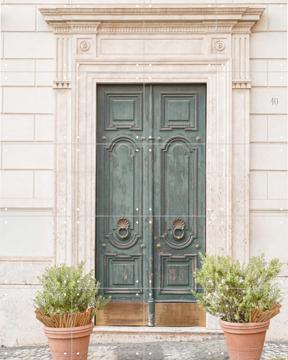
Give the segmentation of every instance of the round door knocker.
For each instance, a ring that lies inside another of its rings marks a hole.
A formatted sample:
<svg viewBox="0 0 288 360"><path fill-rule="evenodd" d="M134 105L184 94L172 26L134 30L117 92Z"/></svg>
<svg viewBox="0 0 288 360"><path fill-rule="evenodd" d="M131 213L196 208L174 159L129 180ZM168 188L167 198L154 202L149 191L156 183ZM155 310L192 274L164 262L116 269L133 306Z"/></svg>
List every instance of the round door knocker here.
<svg viewBox="0 0 288 360"><path fill-rule="evenodd" d="M129 222L126 218L122 217L123 218L118 219L117 224L117 232L120 239L124 240L128 237L129 233L129 226L130 226Z"/></svg>
<svg viewBox="0 0 288 360"><path fill-rule="evenodd" d="M185 223L183 219L179 218L178 218L173 221L173 237L177 240L182 240L185 234Z"/></svg>

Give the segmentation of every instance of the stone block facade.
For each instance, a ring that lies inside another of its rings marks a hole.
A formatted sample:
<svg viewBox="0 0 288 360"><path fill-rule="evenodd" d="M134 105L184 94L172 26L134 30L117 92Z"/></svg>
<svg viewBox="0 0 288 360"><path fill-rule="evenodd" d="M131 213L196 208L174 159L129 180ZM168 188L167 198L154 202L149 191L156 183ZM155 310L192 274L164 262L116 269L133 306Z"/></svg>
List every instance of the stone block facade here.
<svg viewBox="0 0 288 360"><path fill-rule="evenodd" d="M39 11L39 7L52 7L68 5L79 6L114 3L113 1L23 0L3 0L1 4L1 65L0 172L0 345L30 345L44 342L39 325L34 319L32 298L39 285L37 278L45 266L55 261L56 237L53 218L55 209L56 194L54 186L55 162L55 102L53 84L55 77L56 48L55 44L56 38ZM283 311L272 323L269 336L274 339L287 339L288 294L288 159L287 76L287 37L288 17L286 0L279 0L276 5L271 0L236 1L232 4L258 5L266 9L252 30L250 48L250 67L252 86L250 97L250 234L249 244L250 256L265 253L267 257L277 256L286 264L279 280L283 285L284 298ZM173 4L173 0L127 1L116 2L142 6ZM107 55L116 46L113 42L101 50ZM190 42L186 48L185 59L197 44ZM230 1L220 0L212 5L227 5ZM212 1L204 0L200 4L210 6ZM194 0L182 0L181 3L194 4ZM181 50L176 54L181 56Z"/></svg>

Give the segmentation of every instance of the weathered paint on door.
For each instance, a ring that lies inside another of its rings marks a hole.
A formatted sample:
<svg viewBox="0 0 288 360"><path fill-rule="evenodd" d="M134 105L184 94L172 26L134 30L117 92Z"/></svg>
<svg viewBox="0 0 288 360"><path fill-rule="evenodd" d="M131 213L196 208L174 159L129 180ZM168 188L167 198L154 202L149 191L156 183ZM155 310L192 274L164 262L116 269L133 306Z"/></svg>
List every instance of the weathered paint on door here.
<svg viewBox="0 0 288 360"><path fill-rule="evenodd" d="M97 146L96 251L96 274L103 287L103 294L112 296L112 302L98 319L98 323L138 325L142 324L157 325L200 325L203 317L195 306L191 290L195 288L193 273L199 264L199 252L205 252L205 85L98 85L97 108ZM170 311L177 312L178 321L168 320ZM194 312L192 318L184 314L186 311ZM179 320L179 316L187 319Z"/></svg>

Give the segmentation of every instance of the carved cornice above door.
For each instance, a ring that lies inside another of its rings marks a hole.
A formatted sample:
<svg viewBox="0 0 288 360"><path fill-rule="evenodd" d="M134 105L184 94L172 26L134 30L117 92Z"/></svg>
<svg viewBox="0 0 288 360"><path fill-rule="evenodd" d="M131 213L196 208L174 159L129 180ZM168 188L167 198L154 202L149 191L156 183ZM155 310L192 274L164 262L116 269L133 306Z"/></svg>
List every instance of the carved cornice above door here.
<svg viewBox="0 0 288 360"><path fill-rule="evenodd" d="M220 19L226 17L227 15L232 16L236 19L250 19L261 14L261 8L257 7L237 6L229 5L231 6L217 6L207 5L203 6L195 5L192 6L184 4L180 6L166 6L148 5L144 6L138 5L116 6L118 5L104 6L99 5L90 7L72 6L67 6L55 8L49 8L43 9L43 13L51 16L51 22L54 18L69 16L70 20L78 19L79 15L91 20L95 17L102 17L102 20L111 20L112 16L114 20L119 20L123 21L130 20L135 20L140 15L141 19L150 20L152 16L154 21L162 19L164 15L166 20L170 20L175 17L181 15L181 17L189 20L201 17L204 15L213 19L217 15ZM124 15L126 18L122 19Z"/></svg>
<svg viewBox="0 0 288 360"><path fill-rule="evenodd" d="M96 32L100 23L99 32L118 32L122 33L137 32L199 32L232 32L235 26L235 31L249 32L251 28L259 19L264 9L260 7L226 6L176 6L154 6L150 7L132 6L97 6L89 7L70 6L54 8L43 8L39 10L45 18L46 22L54 28L55 32L60 33L66 32L75 33L87 33Z"/></svg>

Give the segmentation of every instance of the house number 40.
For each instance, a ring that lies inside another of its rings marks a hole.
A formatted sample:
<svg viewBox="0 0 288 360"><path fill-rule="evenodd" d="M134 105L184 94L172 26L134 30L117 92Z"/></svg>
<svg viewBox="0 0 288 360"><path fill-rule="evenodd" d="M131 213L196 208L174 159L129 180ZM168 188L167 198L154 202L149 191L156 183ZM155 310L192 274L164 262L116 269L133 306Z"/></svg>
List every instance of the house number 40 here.
<svg viewBox="0 0 288 360"><path fill-rule="evenodd" d="M271 103L273 106L277 106L279 103L279 99L274 97L271 98Z"/></svg>

